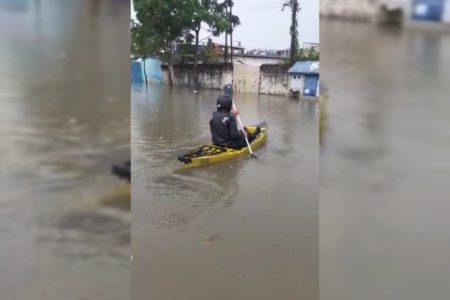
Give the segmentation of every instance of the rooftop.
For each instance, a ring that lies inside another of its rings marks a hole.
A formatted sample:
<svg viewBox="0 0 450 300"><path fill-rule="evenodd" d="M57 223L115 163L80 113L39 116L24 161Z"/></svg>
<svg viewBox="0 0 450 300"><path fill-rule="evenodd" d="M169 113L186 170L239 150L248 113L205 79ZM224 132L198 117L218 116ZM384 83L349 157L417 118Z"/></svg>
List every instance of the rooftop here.
<svg viewBox="0 0 450 300"><path fill-rule="evenodd" d="M288 73L292 73L311 74L319 74L320 68L320 62L318 61L297 61L288 71Z"/></svg>

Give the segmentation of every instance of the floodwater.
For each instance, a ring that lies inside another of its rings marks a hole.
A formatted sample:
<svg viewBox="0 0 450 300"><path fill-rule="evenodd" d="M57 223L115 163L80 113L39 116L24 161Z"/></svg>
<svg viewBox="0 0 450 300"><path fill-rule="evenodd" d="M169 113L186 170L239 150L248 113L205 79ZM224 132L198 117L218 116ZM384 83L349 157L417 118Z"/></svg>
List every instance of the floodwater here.
<svg viewBox="0 0 450 300"><path fill-rule="evenodd" d="M129 158L129 3L118 1L44 1L11 1L0 2L0 154L1 158L0 183L2 194L0 198L0 290L2 299L125 299L130 297L130 272L129 268L130 238L129 194L121 181L110 175L110 165Z"/></svg>
<svg viewBox="0 0 450 300"><path fill-rule="evenodd" d="M177 173L179 165L176 156L210 141L209 120L220 92L215 90L202 90L195 95L189 88L175 87L172 91L163 85L134 85L132 89L132 222L132 299L218 299L318 299L318 103L295 100L281 97L246 94L235 94L236 103L245 124L254 124L266 120L269 124L268 140L265 146L256 151L259 158L255 160L246 156L219 164Z"/></svg>
<svg viewBox="0 0 450 300"><path fill-rule="evenodd" d="M321 20L321 44L322 79L329 87L328 115L329 128L320 160L320 299L333 300L447 299L450 292L449 280L450 276L450 241L449 194L450 162L448 158L450 142L450 35L425 31L378 28L366 24Z"/></svg>

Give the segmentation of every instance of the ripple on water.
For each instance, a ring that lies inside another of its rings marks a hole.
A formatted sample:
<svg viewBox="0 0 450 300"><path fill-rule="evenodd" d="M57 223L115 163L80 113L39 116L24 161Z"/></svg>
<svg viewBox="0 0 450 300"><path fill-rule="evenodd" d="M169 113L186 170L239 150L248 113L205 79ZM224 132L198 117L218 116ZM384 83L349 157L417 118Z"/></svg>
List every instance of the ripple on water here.
<svg viewBox="0 0 450 300"><path fill-rule="evenodd" d="M145 188L152 191L152 200L149 204L148 208L150 223L160 229L169 229L186 224L202 213L211 212L222 207L226 207L230 205L233 197L237 191L237 183L233 180L223 181L218 174L212 174L208 172L204 174L192 176L188 174L181 174L171 173L158 176L150 181Z"/></svg>

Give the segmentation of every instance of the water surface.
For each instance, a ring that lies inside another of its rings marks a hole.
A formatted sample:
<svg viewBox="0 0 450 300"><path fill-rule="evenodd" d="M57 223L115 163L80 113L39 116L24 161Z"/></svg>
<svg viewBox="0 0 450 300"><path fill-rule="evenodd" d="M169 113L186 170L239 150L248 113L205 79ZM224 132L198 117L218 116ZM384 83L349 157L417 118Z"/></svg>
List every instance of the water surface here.
<svg viewBox="0 0 450 300"><path fill-rule="evenodd" d="M450 292L448 281L450 270L448 255L450 249L448 180L450 173L449 152L450 142L450 68L450 36L427 31L397 30L378 28L366 24L321 20L322 60L322 79L329 87L329 129L320 161L320 282L321 298L325 300L420 299L447 299Z"/></svg>
<svg viewBox="0 0 450 300"><path fill-rule="evenodd" d="M129 297L130 275L129 267L130 229L129 196L119 181L110 175L110 165L129 157L129 26L129 6L115 1L0 1L0 154L1 158L0 187L2 194L0 198L0 289L3 299L124 299Z"/></svg>
<svg viewBox="0 0 450 300"><path fill-rule="evenodd" d="M176 156L210 141L209 122L219 91L202 89L197 95L187 88L176 87L172 90L160 85L139 86L132 86L132 212L133 216L132 237L132 297L136 299L317 299L318 292L318 104L307 102L280 97L261 96L250 94L236 94L236 103L245 124L255 124L265 120L270 123L267 144L256 152L260 159L252 160L247 156L219 164L183 172L175 172L179 165Z"/></svg>

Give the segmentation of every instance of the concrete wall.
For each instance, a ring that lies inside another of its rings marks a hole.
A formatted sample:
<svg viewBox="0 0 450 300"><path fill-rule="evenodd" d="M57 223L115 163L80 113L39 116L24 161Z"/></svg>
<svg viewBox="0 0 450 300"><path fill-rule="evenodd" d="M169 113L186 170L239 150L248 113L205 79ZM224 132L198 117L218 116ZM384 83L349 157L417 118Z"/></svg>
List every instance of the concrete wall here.
<svg viewBox="0 0 450 300"><path fill-rule="evenodd" d="M216 89L220 89L226 84L231 83L232 79L232 71L233 69L231 64L198 64L199 81L201 88ZM174 85L183 86L189 86L193 87L195 78L194 75L194 67L191 63L186 65L173 65L173 70L172 72ZM162 65L163 81L164 83L168 83L168 69L167 65Z"/></svg>
<svg viewBox="0 0 450 300"><path fill-rule="evenodd" d="M287 65L262 65L260 68L260 76L259 93L262 94L275 95L279 95L286 96L288 93L288 77L287 73L288 67Z"/></svg>
<svg viewBox="0 0 450 300"><path fill-rule="evenodd" d="M240 93L253 93L257 94L259 87L260 68L258 66L246 65L237 63L233 65L233 74L234 78L233 91Z"/></svg>
<svg viewBox="0 0 450 300"><path fill-rule="evenodd" d="M234 78L234 91L238 93L248 93L287 96L289 92L289 81L287 73L288 66L279 64L275 65L271 64L265 64L258 66L235 63L232 67L231 64L211 64L198 66L199 74L199 81L202 88L217 89L221 89L224 85L232 82L232 75ZM183 86L194 86L194 72L193 65L173 65L173 79L174 85ZM168 83L168 78L167 65L162 65L163 83Z"/></svg>

